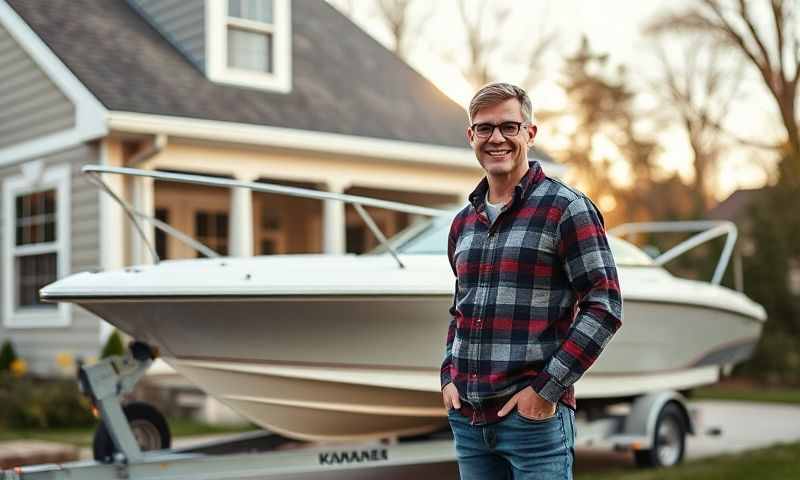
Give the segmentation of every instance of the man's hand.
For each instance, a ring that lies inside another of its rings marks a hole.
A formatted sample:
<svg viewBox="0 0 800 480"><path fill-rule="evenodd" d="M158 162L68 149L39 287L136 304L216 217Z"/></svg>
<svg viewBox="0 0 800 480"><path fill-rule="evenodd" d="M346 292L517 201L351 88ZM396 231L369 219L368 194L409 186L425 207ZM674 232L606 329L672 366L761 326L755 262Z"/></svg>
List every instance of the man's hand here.
<svg viewBox="0 0 800 480"><path fill-rule="evenodd" d="M446 410L457 409L461 408L459 393L457 389L453 383L449 383L442 389L443 400Z"/></svg>
<svg viewBox="0 0 800 480"><path fill-rule="evenodd" d="M540 420L554 416L556 411L556 405L544 399L537 394L532 387L528 386L514 395L503 407L498 413L498 417L504 417L516 407L520 415L529 419Z"/></svg>

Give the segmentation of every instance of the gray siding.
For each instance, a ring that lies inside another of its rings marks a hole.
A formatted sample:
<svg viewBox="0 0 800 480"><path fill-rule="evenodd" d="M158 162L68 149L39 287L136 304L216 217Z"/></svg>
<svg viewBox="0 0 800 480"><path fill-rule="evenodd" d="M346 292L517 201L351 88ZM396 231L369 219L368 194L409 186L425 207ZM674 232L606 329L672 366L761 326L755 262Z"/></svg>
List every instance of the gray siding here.
<svg viewBox="0 0 800 480"><path fill-rule="evenodd" d="M205 71L205 0L129 0L161 34L201 70Z"/></svg>
<svg viewBox="0 0 800 480"><path fill-rule="evenodd" d="M31 370L43 374L55 374L60 372L55 360L59 354L64 353L85 358L99 356L99 322L97 317L74 305L71 311L71 324L67 327L57 328L7 329L0 321L0 341L10 337L19 356L27 361ZM45 163L45 168L51 165L69 163L72 171L71 180L71 236L70 241L71 273L99 268L100 259L99 230L99 191L79 172L82 165L89 163L98 163L98 149L93 146L82 145L65 151L50 155L42 159ZM0 183L7 177L21 174L19 166L0 169ZM7 232L3 231L2 205L0 205L0 241ZM0 260L0 275L6 266ZM12 299L0 298L1 303Z"/></svg>
<svg viewBox="0 0 800 480"><path fill-rule="evenodd" d="M48 78L4 27L0 25L0 148L27 141L40 136L68 129L75 124L75 107L70 101Z"/></svg>

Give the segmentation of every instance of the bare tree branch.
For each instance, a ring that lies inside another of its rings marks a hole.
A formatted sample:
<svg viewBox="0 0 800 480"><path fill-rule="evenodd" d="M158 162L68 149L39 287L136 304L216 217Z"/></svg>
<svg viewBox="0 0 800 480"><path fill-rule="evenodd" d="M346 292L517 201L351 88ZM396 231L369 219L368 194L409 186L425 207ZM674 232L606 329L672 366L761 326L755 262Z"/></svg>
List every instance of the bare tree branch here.
<svg viewBox="0 0 800 480"><path fill-rule="evenodd" d="M772 23L766 26L756 22L753 15L754 0L735 0L733 8L724 8L724 0L696 0L697 5L682 12L661 16L648 29L655 32L691 32L725 42L744 56L759 73L767 90L775 101L784 127L792 161L800 165L800 133L796 103L797 90L800 79L800 42L796 25L797 1L770 0ZM744 143L753 144L751 139ZM741 25L738 29L733 23ZM791 44L791 50L786 49Z"/></svg>

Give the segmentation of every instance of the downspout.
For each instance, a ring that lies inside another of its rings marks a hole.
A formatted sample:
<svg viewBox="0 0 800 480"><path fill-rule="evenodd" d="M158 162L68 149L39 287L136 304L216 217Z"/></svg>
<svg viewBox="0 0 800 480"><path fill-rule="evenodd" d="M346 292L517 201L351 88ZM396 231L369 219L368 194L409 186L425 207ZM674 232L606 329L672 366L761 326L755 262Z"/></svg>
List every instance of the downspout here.
<svg viewBox="0 0 800 480"><path fill-rule="evenodd" d="M157 134L153 136L153 140L147 148L136 153L126 162L129 167L135 168L150 159L162 152L166 148L168 140L166 134Z"/></svg>

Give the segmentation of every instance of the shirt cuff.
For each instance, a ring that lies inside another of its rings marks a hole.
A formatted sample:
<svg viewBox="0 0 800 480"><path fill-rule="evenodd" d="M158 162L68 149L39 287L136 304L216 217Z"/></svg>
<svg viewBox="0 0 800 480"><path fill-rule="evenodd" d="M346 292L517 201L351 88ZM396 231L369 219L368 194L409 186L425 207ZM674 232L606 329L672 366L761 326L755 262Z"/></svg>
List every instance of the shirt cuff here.
<svg viewBox="0 0 800 480"><path fill-rule="evenodd" d="M452 378L450 374L450 369L448 366L447 368L443 368L440 375L440 390L444 390L443 389L447 384L452 383Z"/></svg>
<svg viewBox="0 0 800 480"><path fill-rule="evenodd" d="M541 371L537 376L533 378L530 384L534 391L541 397L554 404L558 403L561 398L566 391L566 387L559 384L555 378L545 371Z"/></svg>

